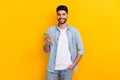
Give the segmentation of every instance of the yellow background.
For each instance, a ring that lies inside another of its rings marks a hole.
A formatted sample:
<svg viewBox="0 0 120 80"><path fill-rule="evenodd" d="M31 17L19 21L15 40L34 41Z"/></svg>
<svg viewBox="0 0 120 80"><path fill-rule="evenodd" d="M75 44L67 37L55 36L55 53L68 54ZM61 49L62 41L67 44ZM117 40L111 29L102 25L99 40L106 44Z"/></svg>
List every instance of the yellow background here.
<svg viewBox="0 0 120 80"><path fill-rule="evenodd" d="M73 80L120 80L120 25L120 1L118 0L1 0L0 3L0 80L45 80L46 75L46 69L48 57L48 55L44 53L42 49L43 43L43 34L46 30L48 28L53 25L57 23L56 14L56 7L60 4L64 4L68 6L69 10L69 16L68 23L69 23L77 28L81 33L85 49L85 54L83 58L81 60L79 64L79 70L73 73Z"/></svg>

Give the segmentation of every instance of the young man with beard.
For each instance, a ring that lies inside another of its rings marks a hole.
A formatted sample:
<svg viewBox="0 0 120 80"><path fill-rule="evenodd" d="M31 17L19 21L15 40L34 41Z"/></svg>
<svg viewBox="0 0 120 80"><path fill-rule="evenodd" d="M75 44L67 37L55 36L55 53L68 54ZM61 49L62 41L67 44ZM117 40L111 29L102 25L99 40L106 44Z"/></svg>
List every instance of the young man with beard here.
<svg viewBox="0 0 120 80"><path fill-rule="evenodd" d="M84 53L84 50L82 42L79 31L71 26L67 24L68 13L68 9L67 6L63 5L59 5L61 6L58 6L56 10L57 14L58 24L49 28L47 31L45 38L45 43L43 47L43 49L46 53L49 52L50 52L48 64L47 71L47 80L58 80L58 76L60 76L61 80L72 80L72 71L77 69L77 65L80 60L82 57Z"/></svg>

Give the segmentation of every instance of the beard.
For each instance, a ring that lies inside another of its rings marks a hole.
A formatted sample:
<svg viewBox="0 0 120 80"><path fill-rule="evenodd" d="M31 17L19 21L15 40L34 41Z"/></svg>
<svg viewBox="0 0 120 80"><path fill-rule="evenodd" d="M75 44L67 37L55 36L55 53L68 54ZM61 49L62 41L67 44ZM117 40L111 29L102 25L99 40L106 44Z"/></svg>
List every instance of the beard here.
<svg viewBox="0 0 120 80"><path fill-rule="evenodd" d="M59 18L58 20L59 24L63 24L66 23L67 19L65 18Z"/></svg>

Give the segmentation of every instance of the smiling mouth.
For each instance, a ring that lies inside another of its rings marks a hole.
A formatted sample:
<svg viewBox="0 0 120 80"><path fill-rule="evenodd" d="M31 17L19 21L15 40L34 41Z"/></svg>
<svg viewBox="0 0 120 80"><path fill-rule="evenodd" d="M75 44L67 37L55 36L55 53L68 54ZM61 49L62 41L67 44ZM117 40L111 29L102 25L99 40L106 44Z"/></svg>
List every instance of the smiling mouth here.
<svg viewBox="0 0 120 80"><path fill-rule="evenodd" d="M64 18L60 18L58 19L59 23L61 23L62 24L66 22L66 19Z"/></svg>
<svg viewBox="0 0 120 80"><path fill-rule="evenodd" d="M65 18L59 18L60 21L62 19L65 20Z"/></svg>
<svg viewBox="0 0 120 80"><path fill-rule="evenodd" d="M66 20L64 19L59 19L59 21Z"/></svg>

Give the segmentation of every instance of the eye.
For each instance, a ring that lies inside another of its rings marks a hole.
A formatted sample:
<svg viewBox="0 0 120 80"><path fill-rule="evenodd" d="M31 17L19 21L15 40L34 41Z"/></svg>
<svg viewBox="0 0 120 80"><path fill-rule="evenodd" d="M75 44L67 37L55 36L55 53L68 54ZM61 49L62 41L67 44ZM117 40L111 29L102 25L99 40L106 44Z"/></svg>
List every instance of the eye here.
<svg viewBox="0 0 120 80"><path fill-rule="evenodd" d="M64 13L63 15L65 15Z"/></svg>
<svg viewBox="0 0 120 80"><path fill-rule="evenodd" d="M59 16L62 14L57 14Z"/></svg>

